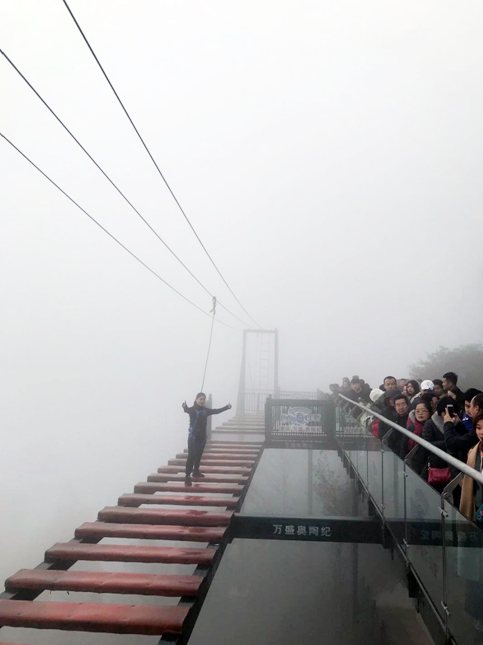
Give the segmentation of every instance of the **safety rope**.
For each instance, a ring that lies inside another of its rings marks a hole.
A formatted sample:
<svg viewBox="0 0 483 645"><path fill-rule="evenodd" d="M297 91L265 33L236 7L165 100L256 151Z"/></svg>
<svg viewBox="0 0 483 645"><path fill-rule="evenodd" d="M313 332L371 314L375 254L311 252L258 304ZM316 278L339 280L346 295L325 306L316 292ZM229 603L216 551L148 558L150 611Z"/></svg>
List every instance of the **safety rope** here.
<svg viewBox="0 0 483 645"><path fill-rule="evenodd" d="M200 391L203 392L206 374L208 362L210 354L212 339L213 330L214 322L216 311L217 300L215 296L213 296L213 309L209 312L213 314L210 335L208 350L206 359L204 371L202 385Z"/></svg>

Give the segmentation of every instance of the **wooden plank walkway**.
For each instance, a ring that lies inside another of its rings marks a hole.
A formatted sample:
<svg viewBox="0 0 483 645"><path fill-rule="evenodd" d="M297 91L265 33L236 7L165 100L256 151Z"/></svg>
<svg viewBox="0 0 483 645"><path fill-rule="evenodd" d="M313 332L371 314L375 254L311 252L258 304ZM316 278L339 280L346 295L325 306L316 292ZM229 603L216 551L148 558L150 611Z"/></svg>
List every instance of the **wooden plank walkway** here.
<svg viewBox="0 0 483 645"><path fill-rule="evenodd" d="M183 635L184 643L188 637L201 606L211 576L204 577L212 566L216 566L223 551L225 538L233 513L245 493L262 447L260 442L249 440L245 443L243 435L237 442L208 440L201 465L205 478L192 477L193 486L184 486L184 471L188 451L182 452L134 487L134 492L120 495L117 506L107 506L99 512L97 521L84 523L75 530L75 538L70 542L57 543L46 551L43 562L35 569L22 569L7 579L5 593L0 595L0 626L123 634L162 635ZM182 598L182 604L175 606L113 604L100 599L100 603L76 603L35 600L45 590ZM194 575L68 570L77 561L180 564L197 566ZM170 540L179 546L161 546L122 544L103 544L102 539L131 540ZM188 614L193 616L189 621L188 633L184 634L183 629ZM183 546L183 542L199 543L208 547ZM246 421L246 433L252 431L252 423ZM238 428L241 420L236 420L233 425ZM162 507L145 509L145 505ZM208 507L203 510L189 507Z"/></svg>

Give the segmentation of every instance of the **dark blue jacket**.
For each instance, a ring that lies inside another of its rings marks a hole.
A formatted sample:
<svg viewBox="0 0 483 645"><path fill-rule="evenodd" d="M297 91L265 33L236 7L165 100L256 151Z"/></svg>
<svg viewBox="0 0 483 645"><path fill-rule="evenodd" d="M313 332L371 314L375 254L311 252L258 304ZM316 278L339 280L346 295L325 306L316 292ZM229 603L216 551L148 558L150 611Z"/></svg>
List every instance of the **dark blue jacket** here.
<svg viewBox="0 0 483 645"><path fill-rule="evenodd" d="M194 437L201 440L206 440L207 420L208 416L221 413L231 408L228 405L219 409L211 409L198 406L195 402L195 406L189 407L187 406L183 408L185 413L189 414L190 418L189 437Z"/></svg>

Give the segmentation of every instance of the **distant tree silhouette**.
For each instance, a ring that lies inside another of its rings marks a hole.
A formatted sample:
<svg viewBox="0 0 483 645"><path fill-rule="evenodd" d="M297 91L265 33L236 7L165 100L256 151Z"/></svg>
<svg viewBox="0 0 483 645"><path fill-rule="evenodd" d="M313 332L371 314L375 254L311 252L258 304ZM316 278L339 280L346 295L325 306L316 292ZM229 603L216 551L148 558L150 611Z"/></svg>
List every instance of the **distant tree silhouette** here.
<svg viewBox="0 0 483 645"><path fill-rule="evenodd" d="M410 370L412 378L429 379L442 378L443 374L449 371L455 372L459 376L458 386L463 390L473 387L483 390L483 347L479 344L470 344L451 349L442 346L436 351L427 355L426 359L421 360L416 364L410 366Z"/></svg>

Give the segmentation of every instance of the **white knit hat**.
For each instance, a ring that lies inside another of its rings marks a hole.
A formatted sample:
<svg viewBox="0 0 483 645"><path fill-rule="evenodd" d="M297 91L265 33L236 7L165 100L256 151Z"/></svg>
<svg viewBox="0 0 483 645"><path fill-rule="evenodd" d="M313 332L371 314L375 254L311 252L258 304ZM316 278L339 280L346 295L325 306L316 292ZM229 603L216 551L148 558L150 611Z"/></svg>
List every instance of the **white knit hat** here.
<svg viewBox="0 0 483 645"><path fill-rule="evenodd" d="M421 384L421 390L434 390L434 383L430 380L423 380Z"/></svg>
<svg viewBox="0 0 483 645"><path fill-rule="evenodd" d="M384 391L378 388L372 390L370 394L370 398L373 403L377 403L378 400L383 396L384 396Z"/></svg>

